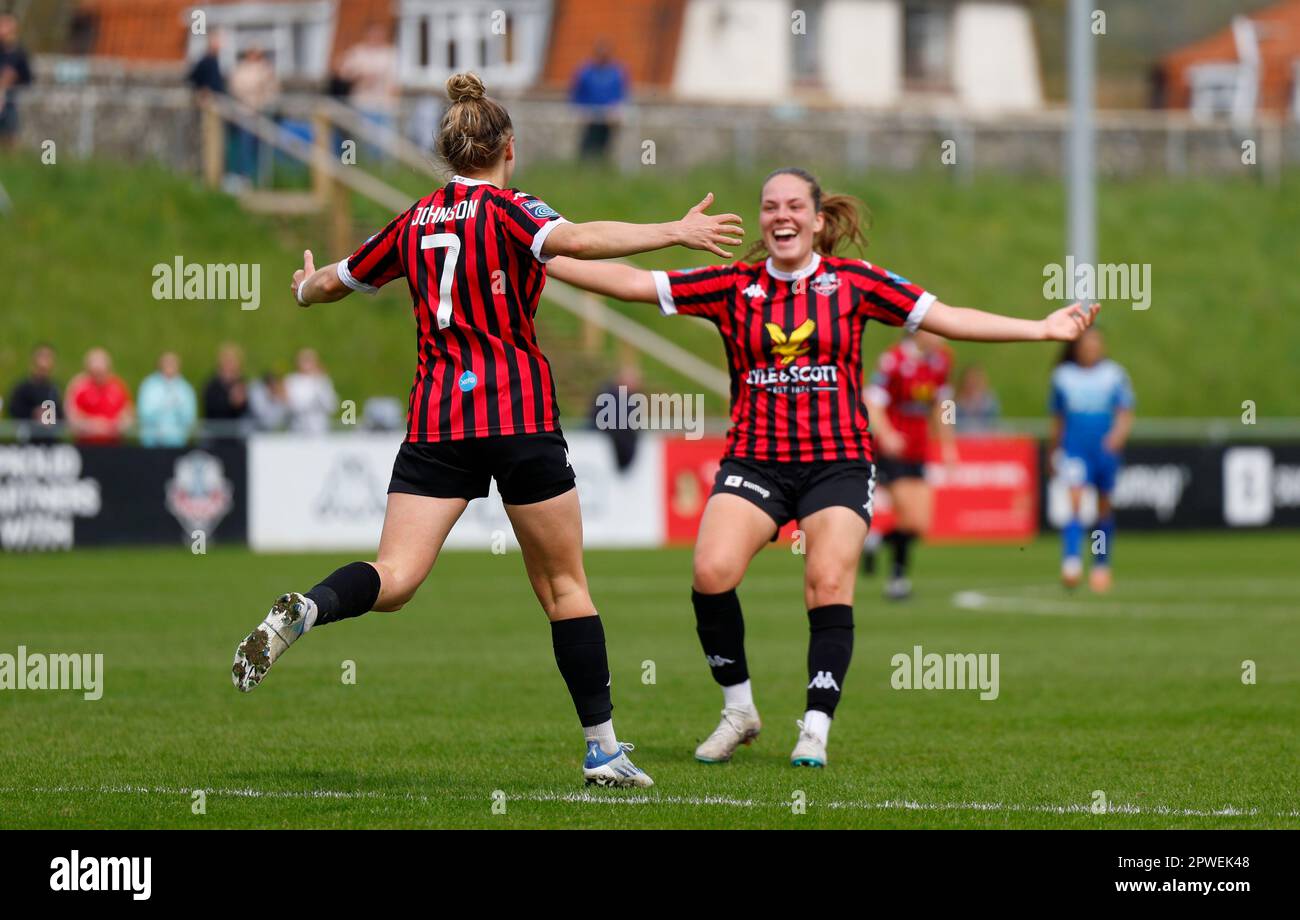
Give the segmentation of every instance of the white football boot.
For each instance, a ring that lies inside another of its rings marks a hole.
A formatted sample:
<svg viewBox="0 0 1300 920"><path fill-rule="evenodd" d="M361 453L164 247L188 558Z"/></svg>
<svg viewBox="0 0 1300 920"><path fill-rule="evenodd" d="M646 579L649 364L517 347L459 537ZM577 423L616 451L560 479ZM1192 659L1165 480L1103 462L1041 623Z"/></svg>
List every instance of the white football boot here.
<svg viewBox="0 0 1300 920"><path fill-rule="evenodd" d="M1082 561L1078 556L1063 558L1061 569L1061 582L1066 589L1073 590L1079 585L1083 574Z"/></svg>
<svg viewBox="0 0 1300 920"><path fill-rule="evenodd" d="M902 601L907 599L911 596L912 590L912 586L909 579L902 576L888 578L886 584L884 593L886 598L893 601Z"/></svg>
<svg viewBox="0 0 1300 920"><path fill-rule="evenodd" d="M799 737L791 755L791 762L792 766L824 767L827 761L826 750L827 743L826 739L808 730L801 719L796 723L800 730Z"/></svg>
<svg viewBox="0 0 1300 920"><path fill-rule="evenodd" d="M604 754L597 741L589 741L583 767L585 784L621 788L648 788L654 785L653 780L631 762L626 753L635 749L633 744L620 742L618 750L613 754Z"/></svg>
<svg viewBox="0 0 1300 920"><path fill-rule="evenodd" d="M314 601L294 591L279 597L261 624L257 627L241 642L236 651L232 669L232 683L242 692L249 692L261 682L272 665L304 632L308 615L315 607Z"/></svg>
<svg viewBox="0 0 1300 920"><path fill-rule="evenodd" d="M721 720L716 728L696 749L695 758L702 763L722 763L730 761L734 753L741 744L748 745L759 735L762 726L756 707L750 706L743 708L723 708Z"/></svg>

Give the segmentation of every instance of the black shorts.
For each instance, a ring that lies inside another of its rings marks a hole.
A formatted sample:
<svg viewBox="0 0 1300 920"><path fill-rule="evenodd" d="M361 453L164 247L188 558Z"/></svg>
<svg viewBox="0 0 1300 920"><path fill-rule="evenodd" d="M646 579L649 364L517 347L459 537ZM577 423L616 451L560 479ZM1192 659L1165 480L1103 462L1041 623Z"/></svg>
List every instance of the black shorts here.
<svg viewBox="0 0 1300 920"><path fill-rule="evenodd" d="M575 476L568 460L567 444L561 432L557 430L543 433L492 436L433 442L404 442L399 449L388 491L433 497L474 499L487 496L491 480L495 478L503 502L512 505L532 504L560 495L575 487Z"/></svg>
<svg viewBox="0 0 1300 920"><path fill-rule="evenodd" d="M745 498L767 513L780 528L792 520L800 520L824 508L840 506L852 509L870 525L874 484L874 471L871 462L860 460L805 462L782 462L758 461L727 457L721 463L711 494L728 493Z"/></svg>
<svg viewBox="0 0 1300 920"><path fill-rule="evenodd" d="M880 484L885 485L898 480L911 478L924 479L924 463L919 461L910 461L886 457L880 457L875 460L876 470Z"/></svg>

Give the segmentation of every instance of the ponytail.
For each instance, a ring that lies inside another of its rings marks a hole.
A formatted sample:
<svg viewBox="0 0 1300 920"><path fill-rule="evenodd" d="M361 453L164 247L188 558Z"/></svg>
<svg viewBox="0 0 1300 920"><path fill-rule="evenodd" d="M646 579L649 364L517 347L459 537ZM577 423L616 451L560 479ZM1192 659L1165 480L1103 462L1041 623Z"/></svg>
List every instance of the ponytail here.
<svg viewBox="0 0 1300 920"><path fill-rule="evenodd" d="M820 208L824 216L824 226L814 239L814 249L823 255L833 256L843 244L864 251L868 244L864 229L864 221L869 220L869 214L864 216L865 206L857 199L847 195L833 194L823 198Z"/></svg>

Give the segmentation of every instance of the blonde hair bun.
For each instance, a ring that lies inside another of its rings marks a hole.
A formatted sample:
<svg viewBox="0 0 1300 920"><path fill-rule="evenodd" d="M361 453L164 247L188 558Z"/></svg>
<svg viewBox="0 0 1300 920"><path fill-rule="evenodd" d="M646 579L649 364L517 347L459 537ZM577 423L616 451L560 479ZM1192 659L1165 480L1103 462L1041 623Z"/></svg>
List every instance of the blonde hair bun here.
<svg viewBox="0 0 1300 920"><path fill-rule="evenodd" d="M486 95L484 83L477 75L471 72L466 72L453 75L446 80L446 93L453 104L462 102L482 99Z"/></svg>

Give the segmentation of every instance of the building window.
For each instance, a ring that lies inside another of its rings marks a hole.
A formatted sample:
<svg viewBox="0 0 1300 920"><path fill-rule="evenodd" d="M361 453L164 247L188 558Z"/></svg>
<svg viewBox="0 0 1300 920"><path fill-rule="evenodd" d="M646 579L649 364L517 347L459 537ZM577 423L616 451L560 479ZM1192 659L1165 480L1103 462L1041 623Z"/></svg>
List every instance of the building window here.
<svg viewBox="0 0 1300 920"><path fill-rule="evenodd" d="M904 76L909 89L951 89L950 65L952 57L951 38L953 9L951 4L932 0L908 0L903 7L903 30Z"/></svg>
<svg viewBox="0 0 1300 920"><path fill-rule="evenodd" d="M201 9L205 15L207 33L222 30L228 38L221 51L221 64L224 71L230 72L243 52L252 47L260 47L272 61L280 78L302 78L319 79L325 76L333 33L335 6L333 0L305 0L305 2L256 2L236 4L213 4L188 10L185 15L188 22L193 11ZM206 49L207 36L190 33L188 52L190 58L201 56Z"/></svg>
<svg viewBox="0 0 1300 920"><path fill-rule="evenodd" d="M441 86L448 76L459 71L474 70L491 89L525 89L535 82L542 70L552 11L551 0L400 0L398 40L402 81L406 86L435 88Z"/></svg>

